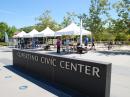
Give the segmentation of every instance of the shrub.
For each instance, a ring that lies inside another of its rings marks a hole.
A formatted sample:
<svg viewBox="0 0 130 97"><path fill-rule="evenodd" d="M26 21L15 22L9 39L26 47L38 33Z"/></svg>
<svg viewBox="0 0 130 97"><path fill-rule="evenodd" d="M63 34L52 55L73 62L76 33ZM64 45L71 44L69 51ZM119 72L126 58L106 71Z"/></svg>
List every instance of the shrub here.
<svg viewBox="0 0 130 97"><path fill-rule="evenodd" d="M0 46L7 46L8 44L9 43L1 42L0 41Z"/></svg>
<svg viewBox="0 0 130 97"><path fill-rule="evenodd" d="M115 40L118 41L126 41L127 39L127 35L124 33L118 33L116 36Z"/></svg>

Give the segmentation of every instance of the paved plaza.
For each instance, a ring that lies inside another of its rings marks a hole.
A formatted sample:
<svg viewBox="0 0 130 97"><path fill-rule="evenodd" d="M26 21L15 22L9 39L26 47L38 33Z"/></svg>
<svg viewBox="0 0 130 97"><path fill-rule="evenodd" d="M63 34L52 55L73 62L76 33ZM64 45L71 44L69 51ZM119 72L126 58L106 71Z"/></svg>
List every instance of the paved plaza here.
<svg viewBox="0 0 130 97"><path fill-rule="evenodd" d="M0 87L1 94L0 92L0 97L40 97L72 97L72 96L65 93L52 87L50 87L44 84L44 87L42 87L36 84L37 83L43 84L39 82L39 81L32 78L20 76L18 73L14 72L8 68L6 68L13 65L12 60L12 52L11 48L4 47L0 47L0 85L1 89ZM130 54L124 53L126 54L114 53L103 53L94 51L90 51L84 54L60 54L60 56L70 57L78 59L78 58L85 59L93 60L98 61L111 62L112 64L112 68L111 87L111 92L110 97L130 97ZM56 54L54 51L37 51L35 52L43 53ZM53 93L46 89L50 89L55 91ZM30 79L34 81L27 80ZM43 88L46 87L48 88Z"/></svg>

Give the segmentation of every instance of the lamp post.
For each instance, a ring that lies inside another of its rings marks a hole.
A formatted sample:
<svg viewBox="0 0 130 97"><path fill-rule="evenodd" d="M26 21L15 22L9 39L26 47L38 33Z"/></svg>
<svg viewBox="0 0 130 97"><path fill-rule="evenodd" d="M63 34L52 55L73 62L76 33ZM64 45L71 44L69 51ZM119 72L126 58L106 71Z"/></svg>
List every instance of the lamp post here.
<svg viewBox="0 0 130 97"><path fill-rule="evenodd" d="M82 47L82 17L80 17L80 47Z"/></svg>

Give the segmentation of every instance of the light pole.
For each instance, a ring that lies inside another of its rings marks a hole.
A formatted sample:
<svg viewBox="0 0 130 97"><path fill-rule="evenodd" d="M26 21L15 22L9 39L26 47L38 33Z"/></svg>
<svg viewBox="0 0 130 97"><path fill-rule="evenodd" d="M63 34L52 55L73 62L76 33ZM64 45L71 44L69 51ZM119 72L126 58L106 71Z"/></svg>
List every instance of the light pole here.
<svg viewBox="0 0 130 97"><path fill-rule="evenodd" d="M80 47L82 47L82 17L80 17Z"/></svg>

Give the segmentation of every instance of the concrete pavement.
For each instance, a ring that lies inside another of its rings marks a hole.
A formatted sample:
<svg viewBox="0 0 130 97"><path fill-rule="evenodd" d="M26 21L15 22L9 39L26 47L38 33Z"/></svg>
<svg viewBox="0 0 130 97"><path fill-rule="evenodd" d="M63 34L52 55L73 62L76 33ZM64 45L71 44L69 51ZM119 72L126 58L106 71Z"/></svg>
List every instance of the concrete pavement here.
<svg viewBox="0 0 130 97"><path fill-rule="evenodd" d="M55 93L50 92L43 88L28 80L23 77L22 77L16 73L11 71L4 67L5 66L13 65L12 64L12 53L10 49L6 48L0 47L0 88L1 86L0 91L1 91L0 96L3 97L37 97L73 97L70 95L68 95L64 93L61 91L54 89L59 95L53 94ZM85 54L69 54L63 55L61 56L80 58L94 60L100 61L111 62L112 64L111 90L111 96L109 97L130 97L130 59L130 55L123 54L125 55L119 54L105 54L94 52L89 52ZM41 53L46 53L48 52L42 51L38 51Z"/></svg>

